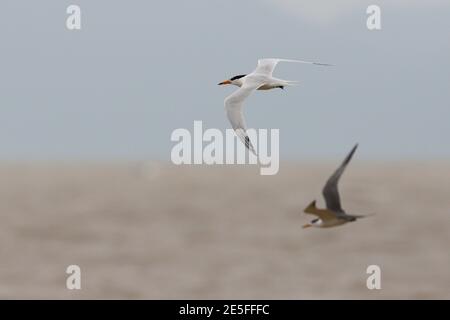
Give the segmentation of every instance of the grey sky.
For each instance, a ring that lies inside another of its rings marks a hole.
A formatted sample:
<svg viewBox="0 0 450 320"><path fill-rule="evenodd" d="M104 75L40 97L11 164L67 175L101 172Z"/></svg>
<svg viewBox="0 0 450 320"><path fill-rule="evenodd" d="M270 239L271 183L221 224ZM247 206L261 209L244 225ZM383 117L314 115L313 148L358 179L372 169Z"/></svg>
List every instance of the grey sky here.
<svg viewBox="0 0 450 320"><path fill-rule="evenodd" d="M316 5L301 1L220 1L204 0L182 1L114 1L108 0L41 1L3 0L0 13L1 60L0 131L0 160L152 159L169 160L171 147L170 134L176 128L192 128L194 120L203 120L205 127L230 128L224 113L223 99L235 89L216 86L218 82L233 75L252 71L259 57L277 57L320 61L335 64L332 68L281 63L274 74L279 77L303 82L299 87L257 93L248 99L245 110L248 127L280 129L281 158L291 159L342 157L355 142L361 143L360 156L367 159L420 159L449 158L450 154L450 3L436 0L431 2L379 1L382 11L382 31L366 30L366 7L376 1L343 1L342 6L336 6L336 1L318 1ZM65 28L66 6L77 3L82 8L82 31L69 31Z"/></svg>

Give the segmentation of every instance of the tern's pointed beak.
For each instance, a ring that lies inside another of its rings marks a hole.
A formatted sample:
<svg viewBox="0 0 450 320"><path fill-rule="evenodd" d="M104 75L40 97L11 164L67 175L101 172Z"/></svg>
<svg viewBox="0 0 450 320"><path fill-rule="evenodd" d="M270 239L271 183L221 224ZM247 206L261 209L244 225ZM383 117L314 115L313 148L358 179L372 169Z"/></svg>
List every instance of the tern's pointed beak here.
<svg viewBox="0 0 450 320"><path fill-rule="evenodd" d="M304 225L301 227L304 228L312 227L312 224L309 223Z"/></svg>
<svg viewBox="0 0 450 320"><path fill-rule="evenodd" d="M231 84L231 81L230 80L226 80L224 81L223 81L219 83L218 84L218 85L222 85Z"/></svg>

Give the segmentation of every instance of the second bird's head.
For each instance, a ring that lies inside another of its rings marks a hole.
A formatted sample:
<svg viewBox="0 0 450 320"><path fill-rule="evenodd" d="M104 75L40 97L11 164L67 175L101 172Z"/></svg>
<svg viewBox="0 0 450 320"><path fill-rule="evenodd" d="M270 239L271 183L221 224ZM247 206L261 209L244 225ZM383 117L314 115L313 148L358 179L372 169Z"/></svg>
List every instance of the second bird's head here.
<svg viewBox="0 0 450 320"><path fill-rule="evenodd" d="M235 85L241 87L243 83L243 78L247 75L243 74L245 75L237 75L227 80L223 81L217 84L219 85L223 85L230 84Z"/></svg>

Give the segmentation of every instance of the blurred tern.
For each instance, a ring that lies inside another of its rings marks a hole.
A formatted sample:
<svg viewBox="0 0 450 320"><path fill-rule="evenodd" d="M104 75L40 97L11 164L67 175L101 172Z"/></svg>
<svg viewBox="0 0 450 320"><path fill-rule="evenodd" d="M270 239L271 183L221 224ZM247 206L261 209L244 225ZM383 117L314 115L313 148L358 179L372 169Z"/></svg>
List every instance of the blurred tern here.
<svg viewBox="0 0 450 320"><path fill-rule="evenodd" d="M312 227L327 228L341 225L348 222L352 222L360 218L367 217L360 215L349 215L342 209L338 189L338 182L346 167L350 161L358 146L359 145L355 145L338 169L333 174L328 180L322 191L326 204L326 209L320 209L316 207L316 201L314 200L304 211L305 213L314 215L319 217L304 225L303 228Z"/></svg>
<svg viewBox="0 0 450 320"><path fill-rule="evenodd" d="M242 113L243 103L246 98L256 90L268 90L276 88L284 89L285 86L295 85L297 81L291 81L274 78L272 75L276 65L280 62L292 62L328 66L329 64L318 63L298 60L282 59L260 59L255 70L249 74L244 74L235 76L218 84L219 85L231 84L240 87L240 88L227 97L224 102L228 118L236 134L242 141L249 150L256 154L255 150L246 132L246 124Z"/></svg>

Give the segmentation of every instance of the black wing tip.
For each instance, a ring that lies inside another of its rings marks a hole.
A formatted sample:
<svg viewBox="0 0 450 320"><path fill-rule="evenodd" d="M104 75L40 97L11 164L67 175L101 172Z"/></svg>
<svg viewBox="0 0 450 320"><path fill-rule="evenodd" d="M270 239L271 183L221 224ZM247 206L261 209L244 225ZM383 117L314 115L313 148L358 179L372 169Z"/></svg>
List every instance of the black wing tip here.
<svg viewBox="0 0 450 320"><path fill-rule="evenodd" d="M326 63L322 63L314 62L312 63L319 66L334 66L336 65Z"/></svg>
<svg viewBox="0 0 450 320"><path fill-rule="evenodd" d="M252 145L248 136L245 136L245 144L246 148L250 150L253 149L252 146Z"/></svg>
<svg viewBox="0 0 450 320"><path fill-rule="evenodd" d="M313 200L303 211L303 212L308 213L313 213L316 208L316 200Z"/></svg>

